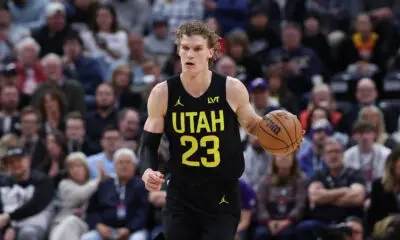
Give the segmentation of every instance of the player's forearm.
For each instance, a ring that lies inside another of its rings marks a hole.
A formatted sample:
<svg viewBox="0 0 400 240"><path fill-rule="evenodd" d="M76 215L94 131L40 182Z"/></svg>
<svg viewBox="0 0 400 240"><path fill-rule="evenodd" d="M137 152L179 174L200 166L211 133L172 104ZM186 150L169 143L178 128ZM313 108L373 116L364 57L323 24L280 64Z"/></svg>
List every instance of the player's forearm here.
<svg viewBox="0 0 400 240"><path fill-rule="evenodd" d="M261 122L261 117L257 115L253 115L255 116L252 116L248 123L246 124L245 129L247 132L249 134L255 137L257 137L257 130L259 122L260 120Z"/></svg>
<svg viewBox="0 0 400 240"><path fill-rule="evenodd" d="M158 154L158 149L162 135L161 133L153 133L145 131L144 131L142 135L142 137L139 151L140 167L141 173L143 174L146 169L150 168L153 170L158 170L159 163Z"/></svg>

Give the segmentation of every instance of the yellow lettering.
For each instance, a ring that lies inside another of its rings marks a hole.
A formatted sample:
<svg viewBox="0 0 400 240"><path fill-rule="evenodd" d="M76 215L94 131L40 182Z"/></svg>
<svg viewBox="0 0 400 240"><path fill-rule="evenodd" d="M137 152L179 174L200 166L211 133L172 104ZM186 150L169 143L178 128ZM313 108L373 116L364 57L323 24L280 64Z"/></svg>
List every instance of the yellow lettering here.
<svg viewBox="0 0 400 240"><path fill-rule="evenodd" d="M217 130L217 124L221 124L220 125L219 131L224 131L224 114L223 110L219 110L219 116L217 119L215 111L211 111L211 116L212 132L216 132Z"/></svg>
<svg viewBox="0 0 400 240"><path fill-rule="evenodd" d="M190 133L194 133L195 132L195 128L194 117L198 115L198 113L196 112L186 112L186 116L189 117L190 121L189 126L190 124Z"/></svg>
<svg viewBox="0 0 400 240"><path fill-rule="evenodd" d="M206 132L211 132L211 130L208 122L207 117L204 111L202 111L199 113L199 117L197 127L196 133L200 133L203 127L204 128L206 129Z"/></svg>
<svg viewBox="0 0 400 240"><path fill-rule="evenodd" d="M173 127L175 132L180 133L184 133L185 129L185 117L184 113L181 112L180 115L180 127L182 128L178 129L177 124L177 115L176 117L177 113L175 112L172 113Z"/></svg>

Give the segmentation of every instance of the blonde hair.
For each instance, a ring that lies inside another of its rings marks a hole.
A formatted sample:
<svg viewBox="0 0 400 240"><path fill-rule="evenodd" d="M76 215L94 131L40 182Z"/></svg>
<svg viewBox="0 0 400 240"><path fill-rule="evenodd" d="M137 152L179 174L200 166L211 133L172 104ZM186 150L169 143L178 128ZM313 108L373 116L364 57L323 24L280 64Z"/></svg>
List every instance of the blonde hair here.
<svg viewBox="0 0 400 240"><path fill-rule="evenodd" d="M75 161L79 161L84 166L86 173L86 181L89 180L90 176L90 173L87 161L87 157L84 153L80 152L73 152L66 156L65 164L69 177L71 177L71 175L69 171L68 164Z"/></svg>
<svg viewBox="0 0 400 240"><path fill-rule="evenodd" d="M385 172L382 178L382 183L384 188L386 192L393 192L396 185L395 166L398 160L399 162L400 158L400 148L396 148L398 149L393 150L388 156L385 163Z"/></svg>
<svg viewBox="0 0 400 240"><path fill-rule="evenodd" d="M376 142L382 144L384 144L388 138L389 136L386 131L385 121L384 120L384 116L382 112L378 107L374 106L364 106L360 111L358 115L358 120L364 120L365 116L369 111L378 115L378 126L374 126L376 127Z"/></svg>

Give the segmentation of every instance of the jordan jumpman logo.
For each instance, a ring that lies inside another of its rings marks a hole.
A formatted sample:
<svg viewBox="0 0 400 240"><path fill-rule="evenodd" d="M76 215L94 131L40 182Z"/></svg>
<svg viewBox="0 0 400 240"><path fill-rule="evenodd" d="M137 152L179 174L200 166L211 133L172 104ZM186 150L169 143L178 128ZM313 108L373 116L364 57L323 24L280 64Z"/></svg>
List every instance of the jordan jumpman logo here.
<svg viewBox="0 0 400 240"><path fill-rule="evenodd" d="M229 202L225 199L225 195L223 195L219 203L219 205L224 204L222 203L229 204Z"/></svg>

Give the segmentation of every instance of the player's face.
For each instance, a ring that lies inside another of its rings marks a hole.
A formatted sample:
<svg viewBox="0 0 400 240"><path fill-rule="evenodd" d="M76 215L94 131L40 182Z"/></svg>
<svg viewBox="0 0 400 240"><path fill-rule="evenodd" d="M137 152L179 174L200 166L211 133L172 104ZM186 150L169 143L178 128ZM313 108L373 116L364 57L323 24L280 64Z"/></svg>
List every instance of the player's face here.
<svg viewBox="0 0 400 240"><path fill-rule="evenodd" d="M182 68L182 72L191 72L195 73L203 70L208 69L208 65L209 59L213 57L214 50L209 48L208 45L207 39L200 35L195 35L191 36L183 35L180 44L179 50L179 54L181 61Z"/></svg>

